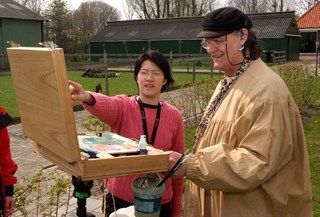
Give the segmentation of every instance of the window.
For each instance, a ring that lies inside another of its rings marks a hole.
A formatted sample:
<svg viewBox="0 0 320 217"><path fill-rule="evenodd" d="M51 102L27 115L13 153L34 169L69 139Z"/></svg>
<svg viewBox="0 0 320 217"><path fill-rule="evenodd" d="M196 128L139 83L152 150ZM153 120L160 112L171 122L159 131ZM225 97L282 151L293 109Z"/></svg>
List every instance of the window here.
<svg viewBox="0 0 320 217"><path fill-rule="evenodd" d="M316 49L316 32L302 32L301 35L301 39L300 52L305 53L314 53Z"/></svg>

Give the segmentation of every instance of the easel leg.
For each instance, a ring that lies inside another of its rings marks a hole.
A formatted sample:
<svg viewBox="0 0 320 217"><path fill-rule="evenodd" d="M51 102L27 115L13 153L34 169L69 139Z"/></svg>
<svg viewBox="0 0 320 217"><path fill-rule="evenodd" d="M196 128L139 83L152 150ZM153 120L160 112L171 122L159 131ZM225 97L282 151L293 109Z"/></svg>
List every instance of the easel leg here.
<svg viewBox="0 0 320 217"><path fill-rule="evenodd" d="M95 215L91 213L87 212L86 205L86 199L90 197L91 195L91 191L90 191L93 185L93 181L82 181L81 178L78 178L74 176L72 176L72 182L74 186L74 190L73 195L76 199L77 197L77 202L78 208L77 206L76 216L81 217L95 217Z"/></svg>

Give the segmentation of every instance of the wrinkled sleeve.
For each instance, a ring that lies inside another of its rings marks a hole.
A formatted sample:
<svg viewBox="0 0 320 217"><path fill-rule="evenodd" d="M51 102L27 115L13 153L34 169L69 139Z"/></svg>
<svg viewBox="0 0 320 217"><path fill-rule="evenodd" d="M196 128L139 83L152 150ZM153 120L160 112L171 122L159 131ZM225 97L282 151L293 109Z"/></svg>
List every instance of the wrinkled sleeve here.
<svg viewBox="0 0 320 217"><path fill-rule="evenodd" d="M172 181L173 197L171 207L171 215L174 216L181 216L182 212L182 208L183 204L182 205L183 195L183 178L179 178L181 179L173 179ZM185 149L184 142L184 129L182 117L180 113L179 112L177 123L177 130L174 136L173 141L173 146L172 150L180 153L184 153Z"/></svg>
<svg viewBox="0 0 320 217"><path fill-rule="evenodd" d="M230 130L233 131L237 138L237 144L229 144L226 142L221 142L217 144L210 144L191 156L187 162L187 178L190 179L200 187L205 189L216 190L227 192L239 192L254 188L262 184L288 163L291 159L293 148L291 133L290 114L289 104L285 103L276 103L256 101L246 108L242 115L235 120Z"/></svg>
<svg viewBox="0 0 320 217"><path fill-rule="evenodd" d="M82 103L83 107L89 112L93 115L97 117L102 122L106 123L112 127L118 126L121 123L122 119L122 114L123 107L127 104L122 102L129 100L128 99L128 97L124 95L120 95L113 97L98 93L89 92L94 98L96 103L92 106Z"/></svg>

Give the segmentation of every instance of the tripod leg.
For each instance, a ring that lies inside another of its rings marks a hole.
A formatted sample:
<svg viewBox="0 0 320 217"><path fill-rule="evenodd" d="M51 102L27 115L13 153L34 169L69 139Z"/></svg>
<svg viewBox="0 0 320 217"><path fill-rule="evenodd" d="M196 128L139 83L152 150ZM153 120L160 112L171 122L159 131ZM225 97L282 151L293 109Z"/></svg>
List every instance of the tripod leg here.
<svg viewBox="0 0 320 217"><path fill-rule="evenodd" d="M93 181L82 181L81 178L78 178L74 176L72 176L72 182L74 186L74 190L73 195L76 199L77 197L77 208L76 215L79 217L94 217L96 216L91 213L87 212L86 205L86 199L90 197L91 195L91 189L93 185Z"/></svg>

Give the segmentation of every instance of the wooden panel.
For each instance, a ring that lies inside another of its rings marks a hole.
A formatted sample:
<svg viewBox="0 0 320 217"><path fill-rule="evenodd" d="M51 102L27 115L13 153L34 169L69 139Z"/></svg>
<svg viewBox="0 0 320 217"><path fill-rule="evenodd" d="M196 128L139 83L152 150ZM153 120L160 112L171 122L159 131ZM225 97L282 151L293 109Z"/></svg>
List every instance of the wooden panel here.
<svg viewBox="0 0 320 217"><path fill-rule="evenodd" d="M46 148L45 146L33 142L33 149L36 153L40 154L48 160L53 163L60 167L65 171L74 176L78 177L82 177L84 172L82 163L85 163L87 159L83 161L82 160L75 162L71 163L67 161L63 158L55 153L54 153L47 149Z"/></svg>
<svg viewBox="0 0 320 217"><path fill-rule="evenodd" d="M71 100L67 80L67 75L64 57L63 50L59 48L54 50L47 48L27 48L21 47L7 49L16 95L20 115L24 134L33 141L33 149L50 161L61 167L69 173L84 180L91 180L103 178L164 171L168 170L169 160L169 154L157 149L148 152L148 155L139 155L121 156L115 157L106 153L99 158L90 159L86 156L80 158L80 152Z"/></svg>
<svg viewBox="0 0 320 217"><path fill-rule="evenodd" d="M66 67L64 57L63 49L59 48L53 50L49 48L32 48L21 47L17 48L8 48L7 50L18 106L24 134L32 140L64 159L67 162L77 162L80 158L79 146L77 138L71 98L69 92L67 81Z"/></svg>
<svg viewBox="0 0 320 217"><path fill-rule="evenodd" d="M74 176L79 177L84 181L100 179L108 177L115 177L129 175L150 173L167 171L169 164L169 154L162 152L152 153L149 155L123 156L114 157L113 155L105 154L104 158L98 158L90 159L84 158L77 162L71 163L67 162L59 156L42 146L36 143L33 143L33 147L36 152L42 155L47 159L52 162L64 169L67 172Z"/></svg>
<svg viewBox="0 0 320 217"><path fill-rule="evenodd" d="M139 174L143 174L155 172L159 172L168 171L169 163L169 154L163 153L162 154L152 155L121 156L112 158L104 159L90 159L83 164L84 170L83 180L98 179L105 177L115 177L129 175Z"/></svg>

